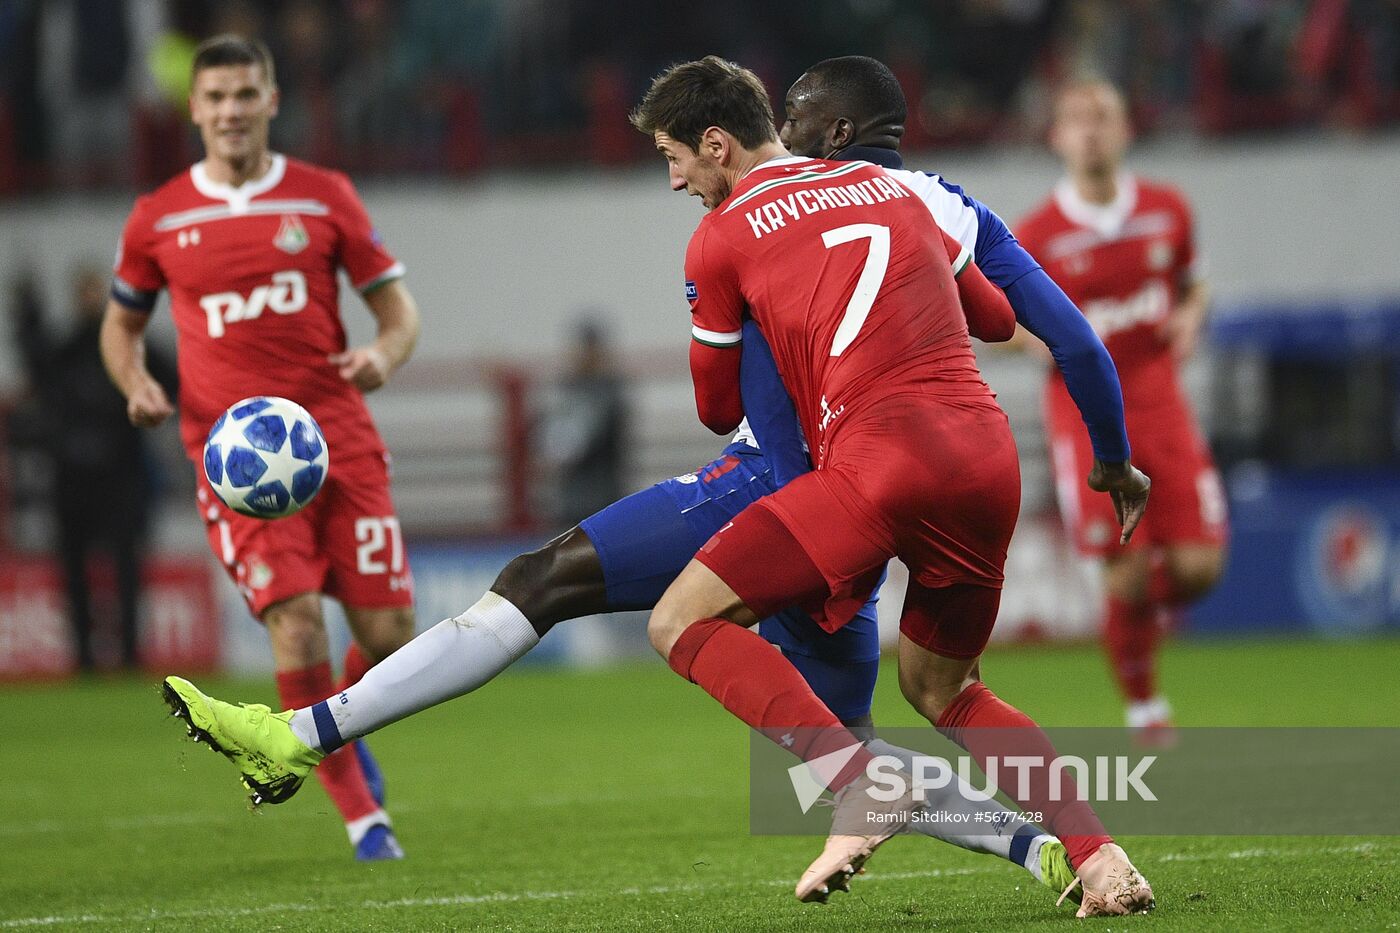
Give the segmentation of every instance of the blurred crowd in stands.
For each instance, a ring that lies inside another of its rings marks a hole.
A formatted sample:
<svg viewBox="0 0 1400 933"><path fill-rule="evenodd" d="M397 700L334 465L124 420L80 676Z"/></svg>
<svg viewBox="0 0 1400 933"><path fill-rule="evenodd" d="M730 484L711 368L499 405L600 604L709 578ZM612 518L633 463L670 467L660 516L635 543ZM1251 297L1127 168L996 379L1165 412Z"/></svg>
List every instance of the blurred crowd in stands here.
<svg viewBox="0 0 1400 933"><path fill-rule="evenodd" d="M1193 132L1207 135L1326 128L1360 132L1400 121L1400 0L726 0L685 4L626 0L5 0L0 15L0 194L72 188L150 186L186 165L195 151L184 107L194 44L210 34L229 31L263 37L275 53L283 101L273 143L285 151L357 172L459 175L492 169L570 164L617 165L645 158L650 147L624 120L649 78L669 62L714 52L758 70L777 97L811 63L832 55L863 53L882 58L898 72L912 101L908 145L923 148L1036 140L1043 129L1049 87L1067 77L1093 72L1126 88L1142 133Z"/></svg>

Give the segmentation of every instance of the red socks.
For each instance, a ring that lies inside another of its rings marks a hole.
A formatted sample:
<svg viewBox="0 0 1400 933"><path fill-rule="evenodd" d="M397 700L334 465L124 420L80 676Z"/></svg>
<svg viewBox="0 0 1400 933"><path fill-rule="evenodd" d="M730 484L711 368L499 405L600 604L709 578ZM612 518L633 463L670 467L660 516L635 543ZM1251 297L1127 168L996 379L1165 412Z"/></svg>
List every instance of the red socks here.
<svg viewBox="0 0 1400 933"><path fill-rule="evenodd" d="M1146 594L1140 602L1129 602L1109 595L1106 600L1106 621L1103 636L1103 644L1122 695L1130 703L1142 703L1157 696L1156 671L1156 657L1165 633L1173 624L1183 598L1164 560L1154 558L1150 567Z"/></svg>
<svg viewBox="0 0 1400 933"><path fill-rule="evenodd" d="M1107 616L1103 639L1106 652L1123 696L1130 702L1143 702L1156 696L1156 656L1161 637L1156 604L1150 601L1132 603L1110 596L1107 600Z"/></svg>
<svg viewBox="0 0 1400 933"><path fill-rule="evenodd" d="M371 796L362 768L353 748L347 745L324 759L314 771L346 823L369 815L380 809ZM306 669L276 672L276 680L279 696L284 709L299 709L309 707L330 697L335 692L329 662L322 662Z"/></svg>
<svg viewBox="0 0 1400 933"><path fill-rule="evenodd" d="M756 633L720 618L702 619L687 628L672 648L667 661L676 672L704 689L739 719L807 762L860 743L815 695L795 667L779 651ZM835 793L863 773L872 756L862 747L826 785Z"/></svg>
<svg viewBox="0 0 1400 933"><path fill-rule="evenodd" d="M1022 809L1043 814L1045 826L1063 842L1071 865L1077 867L1103 844L1112 842L1090 805L1077 799L1077 789L1072 781L1066 780L1060 788L1059 800L1050 800L1048 763L1056 757L1056 752L1048 737L1028 716L1001 700L983 683L977 682L964 689L943 712L936 725L939 731L971 753L985 772L989 758L998 759L998 788L1015 798ZM1010 772L999 765L1011 756L1040 756L1045 766ZM1011 793L1019 775L1029 773L1025 799Z"/></svg>
<svg viewBox="0 0 1400 933"><path fill-rule="evenodd" d="M372 665L364 656L357 643L352 641L344 657L342 677L335 687L334 693L338 693L355 684L362 678Z"/></svg>

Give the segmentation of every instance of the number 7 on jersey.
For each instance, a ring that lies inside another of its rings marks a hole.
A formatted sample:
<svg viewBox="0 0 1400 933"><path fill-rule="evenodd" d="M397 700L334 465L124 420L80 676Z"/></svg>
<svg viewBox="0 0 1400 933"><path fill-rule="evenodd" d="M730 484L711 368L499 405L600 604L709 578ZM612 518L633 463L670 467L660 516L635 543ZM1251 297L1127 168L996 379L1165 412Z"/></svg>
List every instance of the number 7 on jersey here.
<svg viewBox="0 0 1400 933"><path fill-rule="evenodd" d="M869 249L864 266L833 339L830 356L838 358L852 343L863 325L872 307L887 270L890 252L890 235L888 226L863 223L844 226L824 232L821 237L827 249L860 239L869 239Z"/></svg>

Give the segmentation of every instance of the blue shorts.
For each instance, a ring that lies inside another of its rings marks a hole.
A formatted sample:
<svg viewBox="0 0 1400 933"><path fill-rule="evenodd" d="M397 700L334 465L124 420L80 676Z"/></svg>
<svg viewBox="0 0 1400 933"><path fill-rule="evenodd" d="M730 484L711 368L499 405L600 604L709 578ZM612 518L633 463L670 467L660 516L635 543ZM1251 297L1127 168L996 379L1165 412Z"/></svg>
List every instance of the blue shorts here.
<svg viewBox="0 0 1400 933"><path fill-rule="evenodd" d="M601 558L610 609L649 609L707 540L744 508L776 489L768 462L757 449L735 442L719 458L694 473L672 478L614 503L580 523ZM851 622L833 634L824 631L804 613L792 608L760 622L760 635L782 649L827 706L843 721L869 715L880 651L874 597Z"/></svg>

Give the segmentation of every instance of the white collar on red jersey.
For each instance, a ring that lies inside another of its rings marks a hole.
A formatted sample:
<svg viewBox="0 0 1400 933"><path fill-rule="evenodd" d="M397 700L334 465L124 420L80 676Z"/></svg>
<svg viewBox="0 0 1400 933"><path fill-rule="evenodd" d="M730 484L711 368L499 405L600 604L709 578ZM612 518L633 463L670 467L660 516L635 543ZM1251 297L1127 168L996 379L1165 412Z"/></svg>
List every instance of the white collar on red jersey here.
<svg viewBox="0 0 1400 933"><path fill-rule="evenodd" d="M245 213L252 198L270 191L280 183L285 173L286 159L284 155L273 153L269 170L259 178L249 180L238 186L215 181L209 177L203 161L194 164L190 170L191 180L197 190L208 198L227 201L233 214Z"/></svg>
<svg viewBox="0 0 1400 933"><path fill-rule="evenodd" d="M1054 191L1055 202L1066 218L1077 225L1091 229L1105 237L1117 235L1137 207L1138 191L1135 177L1127 173L1118 173L1115 182L1117 192L1114 200L1106 204L1093 203L1083 198L1070 178L1066 177L1059 182Z"/></svg>

